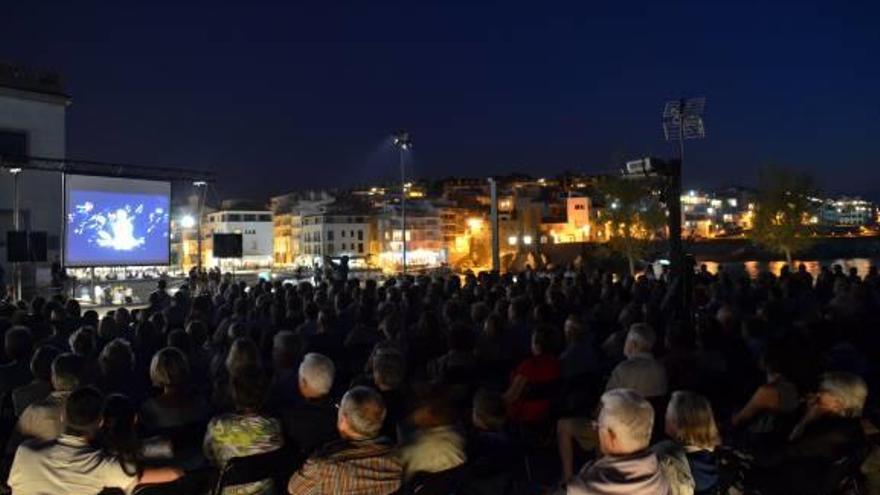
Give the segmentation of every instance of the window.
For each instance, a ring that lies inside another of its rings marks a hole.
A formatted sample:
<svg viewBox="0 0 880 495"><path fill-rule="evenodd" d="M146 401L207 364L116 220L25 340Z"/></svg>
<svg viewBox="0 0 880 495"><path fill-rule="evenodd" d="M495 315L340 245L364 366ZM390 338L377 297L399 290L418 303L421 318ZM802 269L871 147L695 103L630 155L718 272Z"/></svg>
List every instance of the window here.
<svg viewBox="0 0 880 495"><path fill-rule="evenodd" d="M363 247L363 243L358 243L358 253L363 253L364 251Z"/></svg>
<svg viewBox="0 0 880 495"><path fill-rule="evenodd" d="M235 222L241 222L242 218L241 214L228 214L228 219L224 219L224 221Z"/></svg>
<svg viewBox="0 0 880 495"><path fill-rule="evenodd" d="M330 241L334 240L334 231L332 230L328 230L327 233L327 240L331 240Z"/></svg>
<svg viewBox="0 0 880 495"><path fill-rule="evenodd" d="M326 253L329 254L333 254L334 250L333 245L333 243L327 243L326 249Z"/></svg>
<svg viewBox="0 0 880 495"><path fill-rule="evenodd" d="M353 238L354 238L354 230L351 230L350 233L350 237Z"/></svg>
<svg viewBox="0 0 880 495"><path fill-rule="evenodd" d="M255 214L244 214L243 217L245 222L255 222L257 219L257 215Z"/></svg>
<svg viewBox="0 0 880 495"><path fill-rule="evenodd" d="M345 230L341 230L341 237L344 238L346 237L346 232Z"/></svg>
<svg viewBox="0 0 880 495"><path fill-rule="evenodd" d="M363 230L358 230L357 233L357 239L360 241L364 240L363 239Z"/></svg>
<svg viewBox="0 0 880 495"><path fill-rule="evenodd" d="M262 222L268 222L272 221L272 217L271 214L262 214L258 215L258 220Z"/></svg>

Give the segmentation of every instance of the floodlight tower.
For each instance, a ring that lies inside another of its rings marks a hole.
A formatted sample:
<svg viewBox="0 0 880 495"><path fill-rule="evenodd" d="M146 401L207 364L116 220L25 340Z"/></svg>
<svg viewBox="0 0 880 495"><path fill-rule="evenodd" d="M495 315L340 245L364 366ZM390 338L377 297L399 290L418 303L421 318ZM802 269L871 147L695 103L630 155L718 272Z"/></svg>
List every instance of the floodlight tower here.
<svg viewBox="0 0 880 495"><path fill-rule="evenodd" d="M681 197L684 151L684 140L689 139L701 139L705 137L705 130L703 116L706 101L705 96L671 101L665 104L663 115L663 129L667 141L678 141L678 160L673 165L669 175L667 198L669 213L669 241L671 268L672 274L680 279L682 311L689 317L690 299L692 294L693 258L684 256L681 235Z"/></svg>
<svg viewBox="0 0 880 495"><path fill-rule="evenodd" d="M405 170L405 155L407 151L411 149L412 145L411 135L408 131L401 129L396 132L393 137L393 143L399 152L399 160L401 179L401 206L402 234L401 238L402 242L402 273L406 276L407 268L407 250L406 227L406 196L407 192Z"/></svg>

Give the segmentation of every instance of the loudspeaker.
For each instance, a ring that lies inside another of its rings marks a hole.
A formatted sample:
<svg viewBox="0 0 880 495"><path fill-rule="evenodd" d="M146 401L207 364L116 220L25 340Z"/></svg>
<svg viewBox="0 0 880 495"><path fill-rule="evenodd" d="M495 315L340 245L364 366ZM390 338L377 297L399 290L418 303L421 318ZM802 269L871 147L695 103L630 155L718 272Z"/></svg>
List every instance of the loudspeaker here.
<svg viewBox="0 0 880 495"><path fill-rule="evenodd" d="M48 250L47 233L44 231L33 231L29 233L28 243L29 241L28 249L31 262L46 262L48 258Z"/></svg>
<svg viewBox="0 0 880 495"><path fill-rule="evenodd" d="M7 262L26 262L30 260L28 249L28 233L25 231L19 231L9 230L7 233Z"/></svg>
<svg viewBox="0 0 880 495"><path fill-rule="evenodd" d="M241 258L243 253L242 244L242 234L237 234L233 233L229 234L213 233L213 257L218 258Z"/></svg>

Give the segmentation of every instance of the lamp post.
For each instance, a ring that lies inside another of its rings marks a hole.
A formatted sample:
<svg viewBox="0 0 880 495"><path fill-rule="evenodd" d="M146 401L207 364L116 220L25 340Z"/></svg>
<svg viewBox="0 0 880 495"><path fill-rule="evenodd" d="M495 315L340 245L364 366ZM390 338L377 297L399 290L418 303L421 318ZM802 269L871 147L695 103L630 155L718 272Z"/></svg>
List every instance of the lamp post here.
<svg viewBox="0 0 880 495"><path fill-rule="evenodd" d="M396 132L393 137L393 143L399 152L399 160L401 179L401 209L402 231L402 273L406 276L407 268L407 250L406 227L406 189L405 166L405 152L409 150L412 146L412 141L409 132L401 129Z"/></svg>
<svg viewBox="0 0 880 495"><path fill-rule="evenodd" d="M202 270L202 220L205 197L207 186L207 182L203 181L196 181L192 184L197 188L201 188L201 193L198 198L198 210L196 222L197 238L197 272L200 274Z"/></svg>
<svg viewBox="0 0 880 495"><path fill-rule="evenodd" d="M21 168L9 168L8 170L13 176L13 213L14 231L21 231L20 218L20 206L19 183L19 176L22 170ZM15 299L22 300L22 287L21 264L20 262L15 262L13 267L15 288Z"/></svg>

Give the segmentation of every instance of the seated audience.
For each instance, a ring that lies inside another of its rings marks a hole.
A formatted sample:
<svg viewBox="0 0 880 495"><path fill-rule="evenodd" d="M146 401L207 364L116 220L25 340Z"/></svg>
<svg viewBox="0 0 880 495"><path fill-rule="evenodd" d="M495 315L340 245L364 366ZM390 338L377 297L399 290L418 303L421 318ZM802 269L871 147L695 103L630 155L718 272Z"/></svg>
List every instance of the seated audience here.
<svg viewBox="0 0 880 495"><path fill-rule="evenodd" d="M463 465L466 459L464 435L454 423L454 416L451 406L451 399L449 390L441 385L429 387L421 393L421 397L411 415L411 421L414 431L401 448L400 456L404 471L404 480L408 480L420 473L436 473L449 470Z"/></svg>
<svg viewBox="0 0 880 495"><path fill-rule="evenodd" d="M670 495L701 495L714 494L719 483L718 464L714 451L721 441L711 406L705 398L692 392L676 391L672 395L666 411L665 422L665 430L670 439L654 445L652 449L657 455L670 486Z"/></svg>
<svg viewBox="0 0 880 495"><path fill-rule="evenodd" d="M160 394L144 402L141 408L141 425L147 432L194 424L207 420L210 415L210 407L204 396L194 390L190 378L190 369L184 353L174 347L167 347L154 355L150 367L150 376L153 386L161 390Z"/></svg>
<svg viewBox="0 0 880 495"><path fill-rule="evenodd" d="M844 486L845 482L859 477L859 466L867 455L867 444L861 421L863 411L868 392L864 380L856 375L842 372L832 372L822 376L816 392L811 399L807 411L793 430L787 442L779 447L755 451L756 461L760 469L756 477L761 488L767 493L806 494L817 494L832 493Z"/></svg>
<svg viewBox="0 0 880 495"><path fill-rule="evenodd" d="M597 427L602 457L586 466L567 483L564 491L567 495L596 494L664 495L669 494L669 486L656 456L649 448L654 417L653 407L636 392L628 389L613 389L602 395Z"/></svg>
<svg viewBox="0 0 880 495"><path fill-rule="evenodd" d="M551 402L547 392L539 388L551 386L559 381L561 374L561 369L559 361L554 352L557 348L555 330L548 326L540 326L533 332L531 348L532 355L521 362L512 372L511 383L504 395L509 409L509 418L513 421L523 423L535 423L543 421L549 417Z"/></svg>
<svg viewBox="0 0 880 495"><path fill-rule="evenodd" d="M52 390L51 377L51 365L55 358L59 355L59 351L53 347L45 345L39 347L34 354L30 363L30 369L34 378L30 383L20 386L12 391L12 400L15 416L20 416L26 407L35 402L43 399L50 394Z"/></svg>
<svg viewBox="0 0 880 495"><path fill-rule="evenodd" d="M0 397L4 397L15 389L25 385L33 379L30 368L31 353L33 345L32 337L29 328L22 326L14 326L6 331L4 338L4 350L8 361L4 364L0 364Z"/></svg>
<svg viewBox="0 0 880 495"><path fill-rule="evenodd" d="M286 440L304 459L320 446L337 438L336 422L337 418L337 410L330 395L334 382L335 366L329 358L317 353L307 353L298 367L298 395L303 399L291 406L282 410L281 414Z"/></svg>
<svg viewBox="0 0 880 495"><path fill-rule="evenodd" d="M56 357L51 366L53 392L43 399L33 403L24 410L18 421L17 430L18 434L25 439L49 440L57 438L63 431L62 412L69 396L80 384L82 369L82 361L76 356L70 353L65 353Z"/></svg>
<svg viewBox="0 0 880 495"><path fill-rule="evenodd" d="M280 422L276 419L265 416L260 412L264 403L267 384L261 369L252 366L244 369L236 369L232 376L232 397L235 407L235 412L214 417L208 425L204 440L204 452L207 459L214 465L221 469L231 458L248 456L272 451L282 447L283 439ZM224 488L224 495L265 495L273 492L273 480L264 480L253 483Z"/></svg>
<svg viewBox="0 0 880 495"><path fill-rule="evenodd" d="M71 393L65 405L65 432L56 439L45 441L27 441L16 450L8 482L14 494L26 495L55 494L84 495L94 495L107 488L115 488L130 494L137 484L167 483L177 479L183 474L175 468L145 468L139 475L128 471L118 458L93 445L101 423L102 393L93 387L85 387Z"/></svg>
<svg viewBox="0 0 880 495"><path fill-rule="evenodd" d="M665 367L654 359L652 350L656 341L656 335L654 331L647 323L637 323L630 326L624 345L623 354L627 358L616 366L606 384L606 390L612 390L618 388L632 389L645 398L661 397L667 394L667 379Z"/></svg>
<svg viewBox="0 0 880 495"><path fill-rule="evenodd" d="M341 440L329 443L316 451L291 478L288 485L290 495L319 494L383 495L395 493L401 485L402 466L391 443L380 435L385 413L385 409L381 395L368 387L355 387L345 393L340 404L337 427Z"/></svg>

